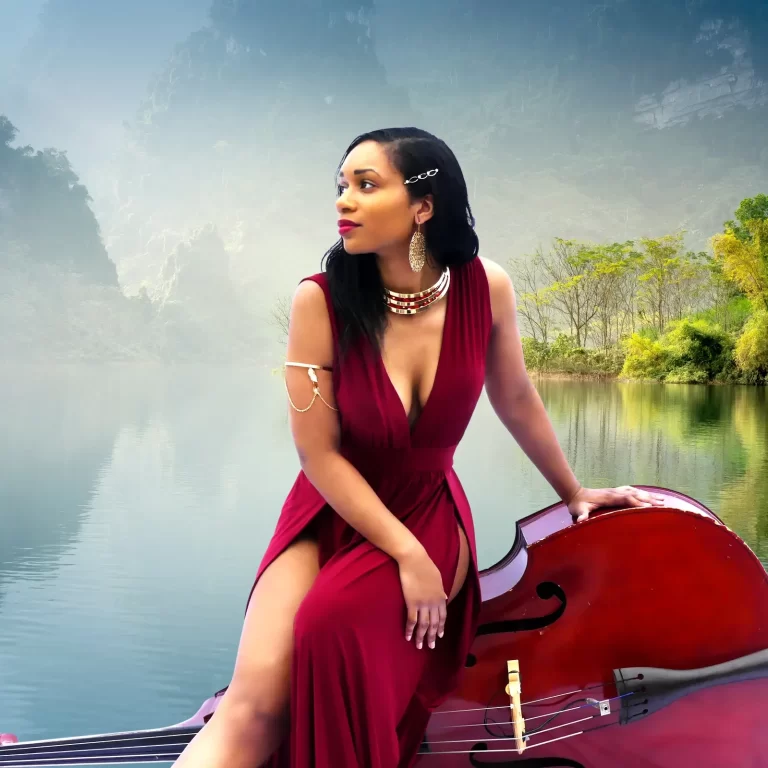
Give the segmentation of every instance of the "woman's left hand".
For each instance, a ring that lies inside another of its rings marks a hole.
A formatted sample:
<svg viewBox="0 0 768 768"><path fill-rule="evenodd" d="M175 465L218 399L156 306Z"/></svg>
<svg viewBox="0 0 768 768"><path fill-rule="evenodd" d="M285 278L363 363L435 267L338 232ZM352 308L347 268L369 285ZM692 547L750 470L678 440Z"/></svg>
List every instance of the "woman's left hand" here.
<svg viewBox="0 0 768 768"><path fill-rule="evenodd" d="M663 506L665 497L661 494L651 493L629 486L619 486L621 487L599 489L581 488L573 497L568 504L568 510L578 523L587 519L592 511L599 508L610 507L626 507Z"/></svg>

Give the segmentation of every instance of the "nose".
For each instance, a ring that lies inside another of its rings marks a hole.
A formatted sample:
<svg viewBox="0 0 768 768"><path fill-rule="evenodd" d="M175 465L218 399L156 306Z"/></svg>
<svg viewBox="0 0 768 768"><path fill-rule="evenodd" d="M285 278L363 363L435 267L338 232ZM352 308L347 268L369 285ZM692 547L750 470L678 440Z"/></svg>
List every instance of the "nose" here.
<svg viewBox="0 0 768 768"><path fill-rule="evenodd" d="M343 212L347 212L354 209L354 207L350 202L349 191L349 187L346 187L338 196L336 202L336 208L339 213Z"/></svg>

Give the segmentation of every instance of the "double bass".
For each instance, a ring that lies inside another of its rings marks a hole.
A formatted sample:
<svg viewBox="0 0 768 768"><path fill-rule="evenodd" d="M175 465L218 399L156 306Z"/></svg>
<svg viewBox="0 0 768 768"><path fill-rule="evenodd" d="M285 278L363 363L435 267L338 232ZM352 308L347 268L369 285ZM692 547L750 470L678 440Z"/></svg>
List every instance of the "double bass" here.
<svg viewBox="0 0 768 768"><path fill-rule="evenodd" d="M768 765L768 728L764 719L768 697L768 573L750 548L708 508L675 491L644 487L665 494L665 506L603 511L576 525L563 504L554 505L518 522L515 545L503 560L483 573L480 624L459 689L432 715L417 766L541 768L751 768Z"/></svg>
<svg viewBox="0 0 768 768"><path fill-rule="evenodd" d="M415 767L464 768L488 766L522 768L768 768L768 733L763 710L768 701L768 573L750 548L708 508L682 493L648 486L634 486L665 495L665 506L602 510L575 524L564 504L554 504L517 522L514 545L499 563L481 572L482 603L479 626L457 690L432 713ZM14 736L0 734L0 767L172 762L215 711L224 689L208 699L190 719L166 728L19 743Z"/></svg>

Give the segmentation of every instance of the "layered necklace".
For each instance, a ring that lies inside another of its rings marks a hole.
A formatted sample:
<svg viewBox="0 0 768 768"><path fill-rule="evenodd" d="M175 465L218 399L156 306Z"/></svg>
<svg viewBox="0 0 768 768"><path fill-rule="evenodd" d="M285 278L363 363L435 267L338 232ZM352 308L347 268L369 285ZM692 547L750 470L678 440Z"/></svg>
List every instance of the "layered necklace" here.
<svg viewBox="0 0 768 768"><path fill-rule="evenodd" d="M385 301L388 309L393 313L407 315L423 312L446 295L450 284L450 271L446 266L439 278L431 287L416 293L398 293L385 288Z"/></svg>

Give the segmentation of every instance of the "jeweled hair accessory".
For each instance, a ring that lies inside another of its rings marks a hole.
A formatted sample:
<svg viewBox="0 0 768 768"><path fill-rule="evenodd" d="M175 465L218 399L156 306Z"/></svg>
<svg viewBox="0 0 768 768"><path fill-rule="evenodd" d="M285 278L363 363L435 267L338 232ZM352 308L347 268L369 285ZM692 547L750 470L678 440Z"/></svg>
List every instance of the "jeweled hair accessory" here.
<svg viewBox="0 0 768 768"><path fill-rule="evenodd" d="M423 180L429 177L435 176L439 169L434 169L423 173L419 174L412 177L405 181L404 184L414 183L419 180Z"/></svg>

